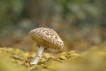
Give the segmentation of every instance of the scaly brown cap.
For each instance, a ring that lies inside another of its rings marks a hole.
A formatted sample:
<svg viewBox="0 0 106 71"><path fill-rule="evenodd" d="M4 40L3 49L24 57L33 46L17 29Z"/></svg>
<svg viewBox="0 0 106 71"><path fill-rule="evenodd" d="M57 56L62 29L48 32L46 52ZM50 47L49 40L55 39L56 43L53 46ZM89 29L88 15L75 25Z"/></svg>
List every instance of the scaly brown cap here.
<svg viewBox="0 0 106 71"><path fill-rule="evenodd" d="M63 48L64 44L60 37L59 36L53 29L41 27L42 28L37 28L32 30L29 32L31 36L31 38L35 40L36 41L38 46L43 46L47 48L59 49Z"/></svg>

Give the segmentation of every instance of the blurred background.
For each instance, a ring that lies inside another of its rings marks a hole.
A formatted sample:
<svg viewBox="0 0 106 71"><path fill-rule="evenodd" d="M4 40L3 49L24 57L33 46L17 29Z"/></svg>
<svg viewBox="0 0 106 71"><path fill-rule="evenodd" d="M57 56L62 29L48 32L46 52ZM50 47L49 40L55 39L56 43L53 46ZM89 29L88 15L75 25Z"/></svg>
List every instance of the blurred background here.
<svg viewBox="0 0 106 71"><path fill-rule="evenodd" d="M34 41L30 38L29 33L30 30L40 27L48 27L54 29L60 36L64 42L65 44L64 48L58 52L73 50L74 50L77 52L82 52L88 50L93 46L97 45L96 46L106 43L106 0L0 0L0 47L10 47L17 48L21 49L25 51L35 51L36 49L36 45ZM54 51L52 50L47 50L50 51Z"/></svg>

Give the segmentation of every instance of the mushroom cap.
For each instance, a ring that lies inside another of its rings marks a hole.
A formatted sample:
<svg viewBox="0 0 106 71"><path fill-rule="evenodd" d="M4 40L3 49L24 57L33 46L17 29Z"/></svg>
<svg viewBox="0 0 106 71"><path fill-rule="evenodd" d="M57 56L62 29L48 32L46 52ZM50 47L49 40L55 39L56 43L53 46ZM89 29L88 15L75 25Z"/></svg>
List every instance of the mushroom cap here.
<svg viewBox="0 0 106 71"><path fill-rule="evenodd" d="M59 49L63 48L64 44L62 40L59 36L53 29L41 27L42 28L38 28L34 29L29 32L32 39L35 40L38 46L43 46L47 48Z"/></svg>

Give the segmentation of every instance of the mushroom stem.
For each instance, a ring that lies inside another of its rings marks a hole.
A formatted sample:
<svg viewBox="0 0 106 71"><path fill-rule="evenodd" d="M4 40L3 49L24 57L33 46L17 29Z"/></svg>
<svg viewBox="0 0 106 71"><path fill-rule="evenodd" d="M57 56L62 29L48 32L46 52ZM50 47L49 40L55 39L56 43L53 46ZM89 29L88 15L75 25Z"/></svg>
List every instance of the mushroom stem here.
<svg viewBox="0 0 106 71"><path fill-rule="evenodd" d="M40 46L35 57L31 60L30 64L37 64L43 52L44 48L43 46Z"/></svg>

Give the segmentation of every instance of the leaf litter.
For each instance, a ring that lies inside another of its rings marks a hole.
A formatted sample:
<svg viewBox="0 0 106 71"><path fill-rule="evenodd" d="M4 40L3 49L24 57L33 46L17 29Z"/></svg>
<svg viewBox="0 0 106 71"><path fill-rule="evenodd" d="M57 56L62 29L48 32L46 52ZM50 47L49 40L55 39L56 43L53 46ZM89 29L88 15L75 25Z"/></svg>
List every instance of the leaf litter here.
<svg viewBox="0 0 106 71"><path fill-rule="evenodd" d="M54 55L50 53L44 52L38 64L36 65L31 65L30 62L33 57L34 54L35 56L35 52L32 52L31 54L28 52L23 51L19 49L7 48L0 48L0 71L86 71L84 70L89 71L105 71L106 69L106 51L103 47L103 49L97 48L93 48L87 51L81 53L77 53L73 50L67 52L63 52L58 54L54 54Z"/></svg>

